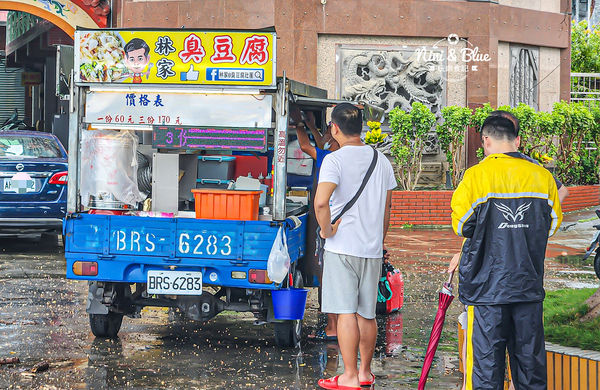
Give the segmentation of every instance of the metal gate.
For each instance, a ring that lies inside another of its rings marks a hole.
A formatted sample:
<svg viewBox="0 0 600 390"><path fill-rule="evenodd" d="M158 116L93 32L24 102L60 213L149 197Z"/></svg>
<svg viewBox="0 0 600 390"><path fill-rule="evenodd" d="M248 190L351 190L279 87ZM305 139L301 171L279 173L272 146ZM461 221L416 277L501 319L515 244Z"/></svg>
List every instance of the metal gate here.
<svg viewBox="0 0 600 390"><path fill-rule="evenodd" d="M590 104L598 104L600 101L600 73L571 73L571 101L576 102L586 102Z"/></svg>
<svg viewBox="0 0 600 390"><path fill-rule="evenodd" d="M21 68L7 68L5 58L0 58L0 125L13 114L15 109L17 109L19 114L19 119L23 119L25 112L25 87L21 85L21 75L23 71Z"/></svg>

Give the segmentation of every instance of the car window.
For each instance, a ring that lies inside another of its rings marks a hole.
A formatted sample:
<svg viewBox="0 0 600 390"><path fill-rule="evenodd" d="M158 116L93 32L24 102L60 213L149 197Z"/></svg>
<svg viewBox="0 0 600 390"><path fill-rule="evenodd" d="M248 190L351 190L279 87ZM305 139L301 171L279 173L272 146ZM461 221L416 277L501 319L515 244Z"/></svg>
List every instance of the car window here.
<svg viewBox="0 0 600 390"><path fill-rule="evenodd" d="M28 136L0 136L0 157L11 157L34 158L62 158L63 156L58 145L54 139L44 137Z"/></svg>

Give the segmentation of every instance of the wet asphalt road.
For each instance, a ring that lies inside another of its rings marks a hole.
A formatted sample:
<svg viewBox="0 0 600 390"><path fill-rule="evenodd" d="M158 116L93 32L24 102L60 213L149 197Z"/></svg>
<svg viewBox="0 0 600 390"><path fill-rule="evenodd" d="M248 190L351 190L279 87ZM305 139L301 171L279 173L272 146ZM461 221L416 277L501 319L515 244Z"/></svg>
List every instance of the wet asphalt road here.
<svg viewBox="0 0 600 390"><path fill-rule="evenodd" d="M21 363L0 366L0 388L47 389L116 389L123 388L156 389L314 389L319 378L342 372L343 366L336 344L305 341L300 348L282 350L274 344L272 327L268 325L254 325L254 316L226 311L205 324L184 320L162 308L148 308L143 310L141 319L125 318L118 340L95 339L90 331L85 306L87 287L85 282L66 280L64 254L54 238L27 237L18 239L0 237L0 358L18 357ZM431 274L419 272L405 274L407 288L404 311L380 319L378 345L373 367L379 389L415 388L421 361L437 300L434 287L425 290L422 286L431 286ZM452 388L460 381L457 365L455 324L449 323L438 362L432 373L432 388ZM317 312L316 295L312 292L305 322L305 333L313 332L321 320ZM51 365L47 371L35 374L27 372L39 362L47 362ZM441 283L443 275L435 275ZM414 292L409 286L418 286Z"/></svg>
<svg viewBox="0 0 600 390"><path fill-rule="evenodd" d="M65 259L55 237L0 238L0 358L18 357L21 362L13 365L0 365L0 388L47 389L239 389L315 389L317 379L343 372L343 365L335 343L304 341L300 348L282 350L275 345L271 325L255 325L252 315L224 312L207 323L188 322L162 308L145 308L140 319L125 318L117 340L95 339L90 331L85 307L87 283L65 280ZM402 312L379 318L379 336L373 367L378 389L415 389L423 356L437 304L437 292L445 277L442 273L451 255L460 247L460 241L448 230L420 231L394 230L389 237L392 261L405 275L405 304ZM430 375L427 389L457 389L461 380L458 365L456 319L462 308L457 300L450 308L436 362ZM582 284L586 287L598 285L598 280L590 276L589 268L548 262L548 287L553 288ZM577 257L593 234L590 222L561 233L551 246L558 253ZM314 290L310 295L304 333L314 332L322 320L317 311L316 295ZM47 371L31 375L29 370L41 361L51 364ZM587 218L589 212L570 219Z"/></svg>

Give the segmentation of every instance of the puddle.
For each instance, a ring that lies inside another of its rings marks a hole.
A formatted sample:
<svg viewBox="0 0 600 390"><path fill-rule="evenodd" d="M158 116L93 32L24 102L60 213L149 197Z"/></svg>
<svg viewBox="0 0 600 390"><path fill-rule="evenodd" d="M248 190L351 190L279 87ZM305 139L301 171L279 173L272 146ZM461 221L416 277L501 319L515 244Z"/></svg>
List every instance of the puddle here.
<svg viewBox="0 0 600 390"><path fill-rule="evenodd" d="M565 284L567 288L579 289L590 288L596 288L600 287L600 283L594 283L576 282L568 282Z"/></svg>
<svg viewBox="0 0 600 390"><path fill-rule="evenodd" d="M557 288L570 288L574 289L595 288L600 288L600 281L597 280L588 282L586 281L572 280L566 279L562 279L556 278L558 279L551 279L552 283L557 285Z"/></svg>

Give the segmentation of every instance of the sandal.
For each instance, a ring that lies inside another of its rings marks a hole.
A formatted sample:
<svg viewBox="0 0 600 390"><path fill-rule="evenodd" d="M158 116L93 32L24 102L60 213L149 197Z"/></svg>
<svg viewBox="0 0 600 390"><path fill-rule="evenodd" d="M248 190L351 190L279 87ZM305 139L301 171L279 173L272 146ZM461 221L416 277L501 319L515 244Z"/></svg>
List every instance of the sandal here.
<svg viewBox="0 0 600 390"><path fill-rule="evenodd" d="M324 341L333 341L337 342L337 336L331 336L327 335L324 329L318 331L314 334L309 335L308 338L313 340Z"/></svg>
<svg viewBox="0 0 600 390"><path fill-rule="evenodd" d="M339 375L326 379L319 379L318 384L321 388L334 390L338 389L339 390L361 390L361 387L348 386L338 385L338 383Z"/></svg>
<svg viewBox="0 0 600 390"><path fill-rule="evenodd" d="M372 379L369 381L364 381L360 382L360 385L361 387L366 386L373 386L375 383L375 377L373 373L371 373Z"/></svg>

